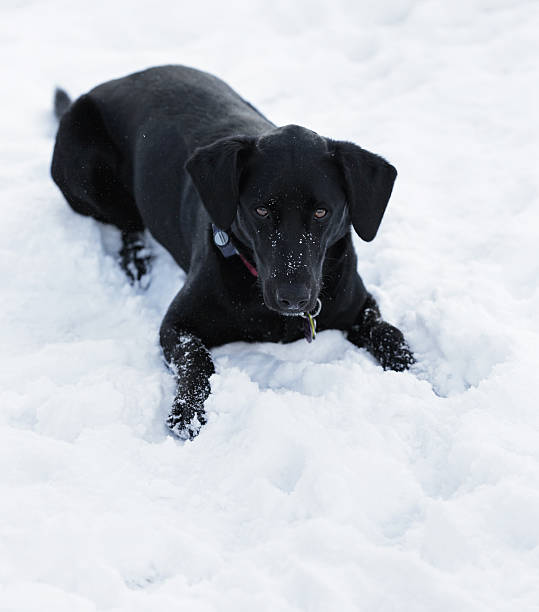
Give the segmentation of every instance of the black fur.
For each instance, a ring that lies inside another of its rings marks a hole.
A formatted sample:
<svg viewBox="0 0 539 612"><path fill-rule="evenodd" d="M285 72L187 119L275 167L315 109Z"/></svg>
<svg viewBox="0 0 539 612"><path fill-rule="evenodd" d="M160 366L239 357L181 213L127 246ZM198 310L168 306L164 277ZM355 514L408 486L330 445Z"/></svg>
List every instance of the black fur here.
<svg viewBox="0 0 539 612"><path fill-rule="evenodd" d="M67 93L61 88L56 88L54 96L54 112L57 119L59 120L68 109L71 104L71 100Z"/></svg>
<svg viewBox="0 0 539 612"><path fill-rule="evenodd" d="M374 299L368 294L356 270L357 262L350 235L350 224L365 241L374 239L393 188L397 170L383 159L351 143L330 140L297 125L277 127L215 76L182 66L167 66L148 70L100 85L70 105L66 92L56 93L55 113L61 117L52 164L52 176L75 211L118 226L123 232L122 265L133 282L145 273L149 262L141 256L140 234L146 227L187 273L186 282L169 307L159 334L165 357L176 377L177 391L168 424L180 437L194 437L205 420L203 404L210 391L209 378L214 370L208 349L234 340L290 342L303 336L303 319L294 315L314 309L319 297L324 305L317 321L318 329L342 329L354 344L367 348L386 369L405 370L414 360L400 331L382 320ZM257 267L256 279L238 256L225 258L212 240L211 222L230 232L231 240L245 258ZM321 219L314 216L318 208L328 211ZM263 218L256 210L266 209Z"/></svg>

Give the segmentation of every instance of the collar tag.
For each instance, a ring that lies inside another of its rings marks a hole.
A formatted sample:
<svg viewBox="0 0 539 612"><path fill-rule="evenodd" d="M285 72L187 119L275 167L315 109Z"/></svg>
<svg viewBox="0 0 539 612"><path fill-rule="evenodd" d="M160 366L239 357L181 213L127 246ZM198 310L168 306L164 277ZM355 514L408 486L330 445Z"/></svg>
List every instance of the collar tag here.
<svg viewBox="0 0 539 612"><path fill-rule="evenodd" d="M305 340L310 344L316 337L316 318L319 314L321 310L322 306L321 300L317 298L317 303L315 309L313 313L305 312L299 315L304 319L303 324L303 328Z"/></svg>
<svg viewBox="0 0 539 612"><path fill-rule="evenodd" d="M310 344L316 337L316 320L309 314L307 314L303 322L303 328L305 340Z"/></svg>

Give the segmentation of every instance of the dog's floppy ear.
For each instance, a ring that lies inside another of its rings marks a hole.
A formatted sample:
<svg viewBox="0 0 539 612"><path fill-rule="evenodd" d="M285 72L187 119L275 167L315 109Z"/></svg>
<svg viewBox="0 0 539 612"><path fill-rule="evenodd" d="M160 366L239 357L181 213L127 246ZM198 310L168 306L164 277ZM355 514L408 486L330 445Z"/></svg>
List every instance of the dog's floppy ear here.
<svg viewBox="0 0 539 612"><path fill-rule="evenodd" d="M361 148L353 143L337 141L333 141L331 155L337 162L341 170L344 180L344 187L353 227L359 236L366 241L373 240L377 232L390 197L397 172L395 168L381 157Z"/></svg>
<svg viewBox="0 0 539 612"><path fill-rule="evenodd" d="M187 161L185 167L191 177L199 195L212 221L221 229L228 230L236 215L239 198L239 182L245 155L251 148L253 144L253 139L246 137L226 138L218 140L209 145L197 148Z"/></svg>

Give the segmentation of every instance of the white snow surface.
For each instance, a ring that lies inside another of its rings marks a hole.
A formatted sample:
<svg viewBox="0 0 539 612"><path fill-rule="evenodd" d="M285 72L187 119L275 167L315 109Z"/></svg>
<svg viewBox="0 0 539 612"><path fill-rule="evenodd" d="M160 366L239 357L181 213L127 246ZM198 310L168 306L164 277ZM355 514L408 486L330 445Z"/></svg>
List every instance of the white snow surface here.
<svg viewBox="0 0 539 612"><path fill-rule="evenodd" d="M378 3L361 0L244 2L3 1L0 10L2 69L0 168L1 367L0 372L0 608L1 612L284 611L526 611L539 609L539 305L538 208L539 3L522 0L390 0ZM184 443L168 434L163 423L175 389L161 358L157 331L166 308L185 276L160 247L148 291L132 289L116 263L117 231L72 213L48 175L55 129L51 113L53 86L60 84L76 97L102 81L163 63L183 63L218 74L278 124L299 123L332 138L348 139L387 157L400 172L380 233L372 244L357 242L360 272L387 319L402 328L419 361L410 373L384 372L367 352L353 347L338 331L321 332L314 344L230 344L213 351L217 369L207 407L209 422L196 440Z"/></svg>

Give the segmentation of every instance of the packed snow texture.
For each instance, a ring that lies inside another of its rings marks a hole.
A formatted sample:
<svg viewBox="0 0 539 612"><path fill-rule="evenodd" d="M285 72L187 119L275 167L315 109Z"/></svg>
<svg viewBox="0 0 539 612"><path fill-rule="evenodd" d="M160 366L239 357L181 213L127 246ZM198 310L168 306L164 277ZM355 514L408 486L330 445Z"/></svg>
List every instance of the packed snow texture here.
<svg viewBox="0 0 539 612"><path fill-rule="evenodd" d="M0 145L1 207L0 609L4 612L281 611L526 611L539 609L539 350L538 163L539 3L522 0L392 0L376 3L361 0L213 2L3 1L0 16L3 65ZM217 368L207 406L209 421L196 441L183 443L169 435L164 425L174 386L162 362L157 333L162 316L185 276L159 247L148 291L131 288L117 263L117 231L72 213L48 175L55 128L51 113L53 87L59 83L75 96L110 78L163 63L185 63L218 74L278 124L299 123L332 138L350 140L391 160L400 173L380 234L372 244L356 241L361 276L378 300L385 318L403 330L418 358L410 373L384 372L365 351L352 347L338 331L321 332L313 344L232 344L213 350Z"/></svg>

